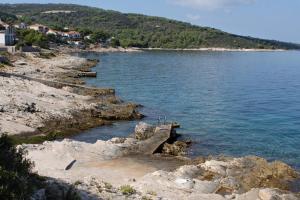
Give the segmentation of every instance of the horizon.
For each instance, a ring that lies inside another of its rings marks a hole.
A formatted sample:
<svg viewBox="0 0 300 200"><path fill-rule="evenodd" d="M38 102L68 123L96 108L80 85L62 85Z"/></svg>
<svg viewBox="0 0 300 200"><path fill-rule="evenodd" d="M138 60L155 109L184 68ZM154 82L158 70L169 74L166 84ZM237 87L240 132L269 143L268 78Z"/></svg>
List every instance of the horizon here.
<svg viewBox="0 0 300 200"><path fill-rule="evenodd" d="M254 0L189 0L185 1L181 0L166 0L162 1L156 0L152 2L140 2L137 0L125 0L121 2L117 0L105 1L88 0L83 3L78 0L53 1L47 0L33 0L29 1L19 0L14 0L8 1L4 0L2 4L18 4L22 3L31 4L50 4L73 4L82 5L104 9L118 11L124 13L131 13L162 17L190 23L198 26L215 28L233 34L258 38L281 41L300 44L300 38L297 33L300 32L300 25L292 21L296 18L300 16L296 9L300 7L300 2L279 0L268 4L269 0L262 0L260 1ZM266 7L270 8L268 10L264 9Z"/></svg>

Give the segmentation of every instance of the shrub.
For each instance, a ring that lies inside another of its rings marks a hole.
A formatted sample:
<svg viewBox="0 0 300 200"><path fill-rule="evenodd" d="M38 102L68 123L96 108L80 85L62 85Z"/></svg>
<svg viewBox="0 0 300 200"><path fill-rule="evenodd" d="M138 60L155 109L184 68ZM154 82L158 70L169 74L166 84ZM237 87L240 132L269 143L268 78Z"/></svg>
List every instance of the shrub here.
<svg viewBox="0 0 300 200"><path fill-rule="evenodd" d="M1 56L1 53L0 55L0 65L4 66L5 65L11 65L10 61L7 57L6 55Z"/></svg>
<svg viewBox="0 0 300 200"><path fill-rule="evenodd" d="M16 149L11 139L6 135L2 135L0 138L0 199L10 200L11 199L29 199L34 189L35 181L35 175L31 173L31 168L32 170L33 163L26 159L24 156L26 152L22 149Z"/></svg>
<svg viewBox="0 0 300 200"><path fill-rule="evenodd" d="M131 195L137 192L136 191L133 187L132 187L129 185L124 185L120 187L120 191L121 191L123 195Z"/></svg>

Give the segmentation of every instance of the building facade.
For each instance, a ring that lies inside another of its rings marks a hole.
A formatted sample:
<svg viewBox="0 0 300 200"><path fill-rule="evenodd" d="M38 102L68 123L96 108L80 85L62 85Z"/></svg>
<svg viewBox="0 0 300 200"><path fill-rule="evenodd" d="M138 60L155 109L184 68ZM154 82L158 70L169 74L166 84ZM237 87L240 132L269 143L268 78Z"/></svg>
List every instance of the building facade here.
<svg viewBox="0 0 300 200"><path fill-rule="evenodd" d="M0 45L3 46L11 46L15 45L16 37L15 28L14 30L13 26L8 26L6 30L4 30L0 31Z"/></svg>

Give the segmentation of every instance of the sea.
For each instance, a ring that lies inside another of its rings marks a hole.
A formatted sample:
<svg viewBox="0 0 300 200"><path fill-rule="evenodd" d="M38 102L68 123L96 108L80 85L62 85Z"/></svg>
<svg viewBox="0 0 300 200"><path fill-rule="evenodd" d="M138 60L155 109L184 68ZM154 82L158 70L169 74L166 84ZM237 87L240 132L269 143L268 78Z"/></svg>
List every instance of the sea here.
<svg viewBox="0 0 300 200"><path fill-rule="evenodd" d="M191 157L212 155L239 156L255 155L263 157L270 161L275 160L281 160L300 170L300 51L245 52L176 51L164 51L154 50L150 51L123 53L119 52L109 53L81 53L77 55L92 59L101 60L93 70L98 74L97 78L85 78L86 83L91 86L115 88L117 96L126 101L134 102L144 106L139 111L147 116L143 121L154 124L169 122L177 122L182 126L176 131L181 134L182 139L189 139L193 141L192 145L188 152ZM99 139L109 139L115 137L124 137L133 132L135 125L140 121L121 121L108 126L104 126L86 131L74 137L74 139L92 143Z"/></svg>

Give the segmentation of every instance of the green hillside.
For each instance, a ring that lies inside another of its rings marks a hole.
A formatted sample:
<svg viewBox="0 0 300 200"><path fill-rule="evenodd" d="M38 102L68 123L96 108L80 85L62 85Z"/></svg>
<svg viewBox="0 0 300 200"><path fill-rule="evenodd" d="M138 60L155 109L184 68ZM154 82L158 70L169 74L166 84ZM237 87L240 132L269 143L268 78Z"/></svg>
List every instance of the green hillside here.
<svg viewBox="0 0 300 200"><path fill-rule="evenodd" d="M103 31L119 39L122 46L146 47L159 48L191 48L212 47L235 48L250 48L273 49L281 48L284 49L300 49L300 45L296 44L247 37L230 34L216 29L205 27L195 26L188 23L173 20L159 17L155 17L136 14L124 14L119 12L83 6L68 4L0 4L0 10L6 14L18 16L18 21L24 21L28 23L41 23L57 29L65 27L86 32ZM4 14L1 12L0 17Z"/></svg>

